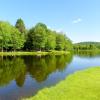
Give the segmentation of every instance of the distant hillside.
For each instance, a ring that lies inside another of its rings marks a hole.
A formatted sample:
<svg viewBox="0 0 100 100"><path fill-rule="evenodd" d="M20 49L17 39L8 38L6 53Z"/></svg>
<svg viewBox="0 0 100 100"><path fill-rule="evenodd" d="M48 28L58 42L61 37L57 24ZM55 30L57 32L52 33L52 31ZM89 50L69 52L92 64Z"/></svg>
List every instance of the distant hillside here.
<svg viewBox="0 0 100 100"><path fill-rule="evenodd" d="M81 42L73 44L74 45L74 49L85 50L98 49L100 49L100 42Z"/></svg>
<svg viewBox="0 0 100 100"><path fill-rule="evenodd" d="M100 45L100 42L78 42L80 43L75 43L76 46L76 44L83 45L87 45L85 44L89 45L92 44L96 45Z"/></svg>

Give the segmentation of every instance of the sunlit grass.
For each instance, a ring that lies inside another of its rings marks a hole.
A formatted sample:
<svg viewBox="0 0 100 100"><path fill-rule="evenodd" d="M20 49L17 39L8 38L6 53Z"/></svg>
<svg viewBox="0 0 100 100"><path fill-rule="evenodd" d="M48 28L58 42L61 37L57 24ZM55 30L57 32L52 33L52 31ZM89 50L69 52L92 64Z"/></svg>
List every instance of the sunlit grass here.
<svg viewBox="0 0 100 100"><path fill-rule="evenodd" d="M71 52L65 51L57 51L43 52L38 51L36 52L0 52L0 56L5 55L3 56L12 55L56 55L69 54Z"/></svg>
<svg viewBox="0 0 100 100"><path fill-rule="evenodd" d="M72 75L71 75L65 79L65 80L61 82L57 85L53 87L49 88L46 88L41 91L35 96L28 99L24 99L27 100L100 100L100 67L94 67L96 68L91 68L86 70L77 72Z"/></svg>

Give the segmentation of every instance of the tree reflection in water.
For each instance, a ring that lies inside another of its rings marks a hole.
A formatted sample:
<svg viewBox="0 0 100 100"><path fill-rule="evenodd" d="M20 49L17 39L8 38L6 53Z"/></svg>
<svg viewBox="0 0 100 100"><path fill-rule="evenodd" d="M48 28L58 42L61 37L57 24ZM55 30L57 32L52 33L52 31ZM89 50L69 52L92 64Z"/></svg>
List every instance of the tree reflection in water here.
<svg viewBox="0 0 100 100"><path fill-rule="evenodd" d="M22 87L24 85L26 76L28 74L39 83L45 81L51 73L55 72L56 71L62 71L66 68L66 64L67 65L72 61L72 57L74 57L70 54L71 55L66 55L56 56L52 55L51 57L51 55L47 56L15 56L17 57L13 56L8 56L0 57L0 86L2 87L7 85L10 84L11 81L15 80L17 85L17 86Z"/></svg>

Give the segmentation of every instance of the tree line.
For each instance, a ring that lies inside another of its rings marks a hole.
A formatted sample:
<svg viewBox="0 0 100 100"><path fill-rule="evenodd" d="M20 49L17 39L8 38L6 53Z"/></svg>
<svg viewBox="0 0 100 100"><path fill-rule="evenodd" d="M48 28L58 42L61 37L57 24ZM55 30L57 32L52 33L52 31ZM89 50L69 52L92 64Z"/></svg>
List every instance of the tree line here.
<svg viewBox="0 0 100 100"><path fill-rule="evenodd" d="M29 29L26 29L24 22L21 18L17 20L15 26L11 25L9 22L1 21L0 22L0 51L17 51L21 50L26 51L41 51L58 50L71 50L72 48L72 43L70 39L63 33L61 32L57 32L50 29L44 24L42 23L38 23L33 27Z"/></svg>
<svg viewBox="0 0 100 100"><path fill-rule="evenodd" d="M99 50L100 48L100 42L82 42L78 43L75 43L73 47L74 49L74 50L78 51L79 50Z"/></svg>

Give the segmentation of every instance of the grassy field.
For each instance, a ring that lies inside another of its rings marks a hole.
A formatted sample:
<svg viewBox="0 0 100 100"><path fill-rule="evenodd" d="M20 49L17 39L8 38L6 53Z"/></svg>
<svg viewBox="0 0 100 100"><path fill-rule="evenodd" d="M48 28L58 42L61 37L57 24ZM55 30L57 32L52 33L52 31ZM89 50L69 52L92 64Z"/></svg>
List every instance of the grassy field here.
<svg viewBox="0 0 100 100"><path fill-rule="evenodd" d="M69 54L71 52L65 51L54 51L46 52L42 52L36 51L38 52L0 52L0 56L14 55L56 55Z"/></svg>
<svg viewBox="0 0 100 100"><path fill-rule="evenodd" d="M35 96L28 99L24 99L27 100L100 100L100 67L94 67L96 68L91 68L86 70L77 72L72 75L68 76L66 79L55 86L50 88L46 88L42 90Z"/></svg>

